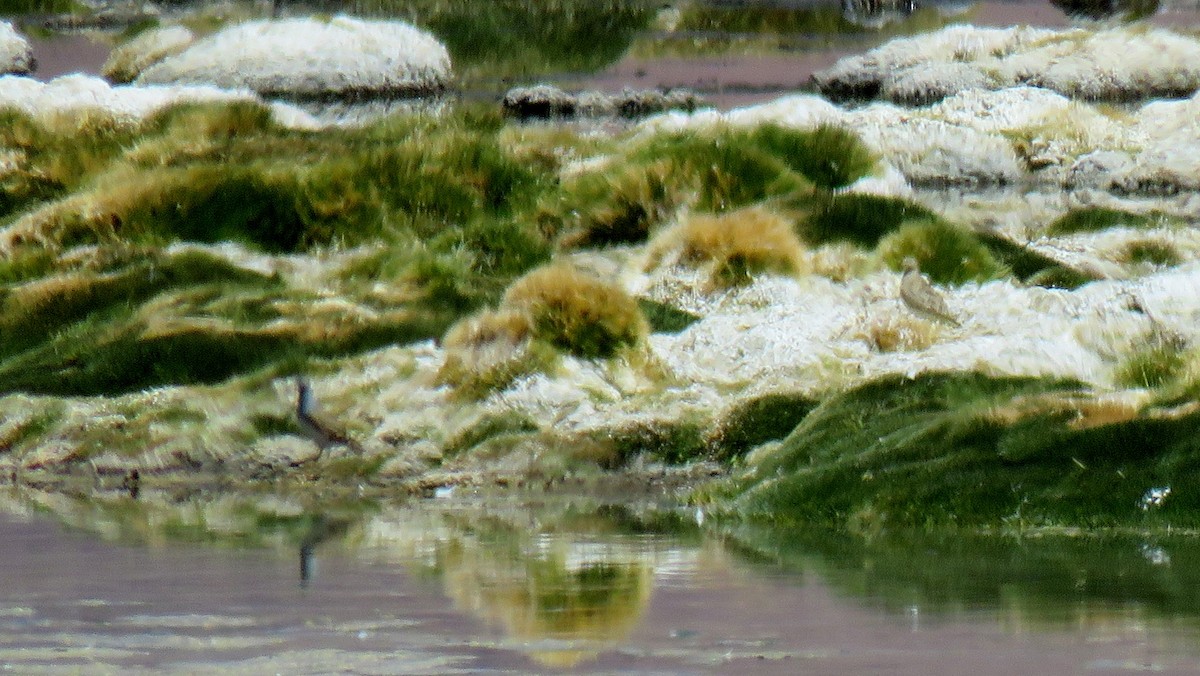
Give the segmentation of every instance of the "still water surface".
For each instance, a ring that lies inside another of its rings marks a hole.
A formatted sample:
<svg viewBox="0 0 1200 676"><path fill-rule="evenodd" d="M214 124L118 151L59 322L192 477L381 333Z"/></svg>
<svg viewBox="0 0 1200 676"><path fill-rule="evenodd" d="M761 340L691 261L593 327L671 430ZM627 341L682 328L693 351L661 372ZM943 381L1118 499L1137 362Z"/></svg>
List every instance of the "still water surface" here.
<svg viewBox="0 0 1200 676"><path fill-rule="evenodd" d="M693 514L642 506L601 505L585 499L544 502L508 498L416 501L400 505L338 506L327 513L282 498L161 500L118 497L70 498L22 490L0 499L0 668L11 673L420 673L543 672L925 674L1200 672L1200 545L1188 539L907 537L872 542L814 533L760 533L697 527Z"/></svg>

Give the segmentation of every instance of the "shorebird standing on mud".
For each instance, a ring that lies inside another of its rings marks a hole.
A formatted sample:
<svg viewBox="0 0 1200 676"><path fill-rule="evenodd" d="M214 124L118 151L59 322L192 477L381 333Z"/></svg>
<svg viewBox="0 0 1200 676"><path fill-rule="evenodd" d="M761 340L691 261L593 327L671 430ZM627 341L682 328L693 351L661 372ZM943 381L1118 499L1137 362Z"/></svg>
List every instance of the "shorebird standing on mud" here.
<svg viewBox="0 0 1200 676"><path fill-rule="evenodd" d="M297 393L296 415L298 423L305 433L318 447L320 452L315 460L329 447L343 445L361 453L362 447L330 422L319 416L315 413L316 403L311 387L305 379L296 377Z"/></svg>
<svg viewBox="0 0 1200 676"><path fill-rule="evenodd" d="M956 327L961 326L960 322L952 315L944 298L924 277L920 272L916 259L912 257L906 257L903 262L904 272L901 280L899 295L904 304L914 313L927 319L946 322Z"/></svg>

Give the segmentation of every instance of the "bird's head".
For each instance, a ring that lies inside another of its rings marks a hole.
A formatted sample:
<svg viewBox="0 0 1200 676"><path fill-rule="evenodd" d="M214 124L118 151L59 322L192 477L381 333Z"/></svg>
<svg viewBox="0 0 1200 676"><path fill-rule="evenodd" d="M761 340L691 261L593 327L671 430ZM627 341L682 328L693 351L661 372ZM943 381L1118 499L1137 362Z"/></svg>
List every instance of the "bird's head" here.
<svg viewBox="0 0 1200 676"><path fill-rule="evenodd" d="M903 258L902 267L905 272L919 272L919 265L916 259L911 256Z"/></svg>

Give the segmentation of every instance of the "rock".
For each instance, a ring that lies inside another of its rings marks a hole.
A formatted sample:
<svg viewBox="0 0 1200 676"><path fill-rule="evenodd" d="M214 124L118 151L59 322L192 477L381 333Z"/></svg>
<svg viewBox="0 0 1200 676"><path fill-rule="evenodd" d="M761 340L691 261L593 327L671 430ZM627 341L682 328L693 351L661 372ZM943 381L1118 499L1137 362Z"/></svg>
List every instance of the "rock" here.
<svg viewBox="0 0 1200 676"><path fill-rule="evenodd" d="M401 21L368 21L341 15L325 21L308 18L254 21L236 25L201 40L179 54L166 58L145 70L136 78L136 84L206 84L229 89L246 88L264 95L298 98L354 98L395 97L436 93L444 88L452 75L448 50L430 34Z"/></svg>
<svg viewBox="0 0 1200 676"><path fill-rule="evenodd" d="M529 119L544 119L564 117L570 117L575 114L577 102L575 97L552 85L541 84L528 87L517 87L508 91L501 102L505 114L524 120Z"/></svg>
<svg viewBox="0 0 1200 676"><path fill-rule="evenodd" d="M502 102L503 109L507 115L523 120L536 119L619 116L632 119L671 110L694 111L700 102L695 94L687 90L641 90L625 89L616 95L593 91L588 91L572 94L552 85L541 84L535 86L513 88L507 92Z"/></svg>

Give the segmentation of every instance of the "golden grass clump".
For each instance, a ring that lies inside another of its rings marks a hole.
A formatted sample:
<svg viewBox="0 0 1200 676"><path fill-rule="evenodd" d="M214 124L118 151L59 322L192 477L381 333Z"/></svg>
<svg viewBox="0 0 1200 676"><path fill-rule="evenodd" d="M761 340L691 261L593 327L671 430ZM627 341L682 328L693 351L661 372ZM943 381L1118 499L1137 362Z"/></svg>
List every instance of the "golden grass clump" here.
<svg viewBox="0 0 1200 676"><path fill-rule="evenodd" d="M932 323L907 314L890 313L871 318L856 331L855 338L867 343L873 351L882 353L916 351L927 349L937 341L938 328Z"/></svg>
<svg viewBox="0 0 1200 676"><path fill-rule="evenodd" d="M807 252L789 221L780 215L759 207L750 207L718 215L702 214L693 216L658 237L651 243L648 267L652 268L670 260L698 267L710 267L710 281L714 286L725 287L748 284L754 274L771 273L794 275L804 272L808 265Z"/></svg>
<svg viewBox="0 0 1200 676"><path fill-rule="evenodd" d="M643 341L648 332L648 325L636 301L618 286L591 277L569 265L553 264L533 270L514 282L505 293L501 306L526 312L536 338L576 356L584 358L609 358L624 348L635 346Z"/></svg>

